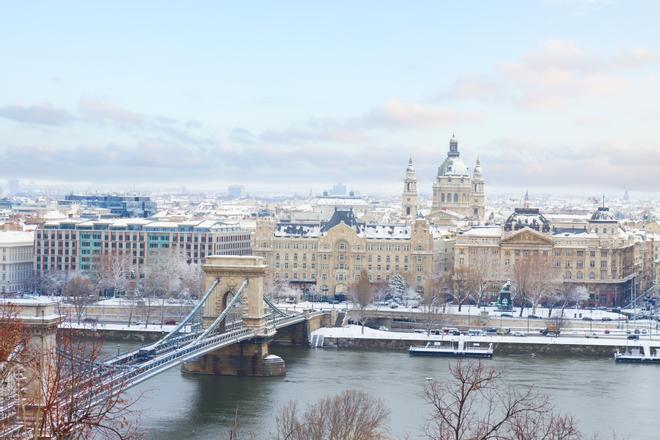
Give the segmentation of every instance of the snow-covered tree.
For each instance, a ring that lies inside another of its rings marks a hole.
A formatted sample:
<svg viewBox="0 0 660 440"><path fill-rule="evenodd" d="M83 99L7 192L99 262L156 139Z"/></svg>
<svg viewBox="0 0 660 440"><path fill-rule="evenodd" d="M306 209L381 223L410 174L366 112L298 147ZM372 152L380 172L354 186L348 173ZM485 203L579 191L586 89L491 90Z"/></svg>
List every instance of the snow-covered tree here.
<svg viewBox="0 0 660 440"><path fill-rule="evenodd" d="M408 290L408 285L404 278L397 272L390 280L388 284L388 288L391 296L400 303Z"/></svg>

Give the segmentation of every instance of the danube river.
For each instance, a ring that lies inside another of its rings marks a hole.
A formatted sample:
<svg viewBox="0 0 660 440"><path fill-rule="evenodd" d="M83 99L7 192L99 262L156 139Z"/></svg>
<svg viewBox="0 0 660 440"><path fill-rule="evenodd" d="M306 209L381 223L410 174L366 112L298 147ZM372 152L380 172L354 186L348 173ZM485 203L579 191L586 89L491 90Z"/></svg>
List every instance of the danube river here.
<svg viewBox="0 0 660 440"><path fill-rule="evenodd" d="M147 439L227 439L226 428L232 421L238 407L242 434L254 433L257 439L268 439L272 433L277 409L293 398L304 404L320 397L349 389L363 390L383 399L391 411L390 428L394 438L401 438L407 433L413 438L420 438L428 409L421 395L427 376L441 381L447 377L448 359L410 357L406 352L371 352L350 350L287 348L273 347L272 352L284 358L287 364L287 376L282 378L246 378L184 375L176 367L130 390L131 395L143 394L138 403L140 426ZM615 364L612 359L555 357L497 356L487 364L504 370L509 386L534 385L548 394L557 408L576 417L584 433L600 433L602 438L610 438L614 430L620 437L638 440L660 439L660 366Z"/></svg>

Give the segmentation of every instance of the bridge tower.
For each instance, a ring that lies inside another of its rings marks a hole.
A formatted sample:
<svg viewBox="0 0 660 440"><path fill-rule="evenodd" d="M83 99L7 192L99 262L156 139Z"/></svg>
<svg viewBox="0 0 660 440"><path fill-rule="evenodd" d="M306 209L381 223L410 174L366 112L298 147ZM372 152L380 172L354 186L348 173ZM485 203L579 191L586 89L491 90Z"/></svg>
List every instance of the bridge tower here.
<svg viewBox="0 0 660 440"><path fill-rule="evenodd" d="M233 296L247 279L247 285L242 297L246 299L238 309L237 319L242 319L245 326L254 332L255 338L231 345L184 363L182 368L185 372L203 374L254 376L283 376L286 370L284 361L279 357L268 353L268 342L276 334L276 329L268 325L264 299L264 277L267 266L263 263L263 257L253 256L210 256L202 267L205 274L205 291L218 279L219 283L204 305L202 317L203 326L207 328L222 313ZM231 319L226 319L222 326L231 325Z"/></svg>

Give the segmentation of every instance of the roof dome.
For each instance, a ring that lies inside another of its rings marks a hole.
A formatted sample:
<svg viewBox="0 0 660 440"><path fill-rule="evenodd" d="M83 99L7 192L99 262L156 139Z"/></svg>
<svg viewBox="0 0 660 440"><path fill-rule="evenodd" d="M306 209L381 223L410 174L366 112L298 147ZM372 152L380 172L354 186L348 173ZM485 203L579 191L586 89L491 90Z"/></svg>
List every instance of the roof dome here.
<svg viewBox="0 0 660 440"><path fill-rule="evenodd" d="M458 150L458 142L453 134L449 144L450 148L447 154L447 158L438 169L437 177L446 176L469 176L467 167L460 157L460 153Z"/></svg>
<svg viewBox="0 0 660 440"><path fill-rule="evenodd" d="M612 222L616 223L618 221L614 217L609 210L609 207L599 207L592 215L589 221L592 222L606 222L610 223Z"/></svg>
<svg viewBox="0 0 660 440"><path fill-rule="evenodd" d="M504 226L504 230L510 232L525 228L526 227L542 232L550 232L550 226L549 222L540 212L538 208L526 208L516 208L512 214L507 219Z"/></svg>

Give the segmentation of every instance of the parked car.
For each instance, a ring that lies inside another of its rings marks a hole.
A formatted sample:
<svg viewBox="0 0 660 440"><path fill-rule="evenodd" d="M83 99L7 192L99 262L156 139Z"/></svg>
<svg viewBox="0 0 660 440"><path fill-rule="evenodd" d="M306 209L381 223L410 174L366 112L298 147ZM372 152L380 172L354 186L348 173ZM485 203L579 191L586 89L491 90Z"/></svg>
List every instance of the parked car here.
<svg viewBox="0 0 660 440"><path fill-rule="evenodd" d="M520 331L514 331L510 334L513 336L519 337L523 337L526 336L524 332Z"/></svg>
<svg viewBox="0 0 660 440"><path fill-rule="evenodd" d="M391 302L389 305L389 308L394 309L398 308L399 306L399 304L395 302Z"/></svg>
<svg viewBox="0 0 660 440"><path fill-rule="evenodd" d="M593 332L586 334L586 338L597 338L595 339L599 338L599 335L597 333Z"/></svg>
<svg viewBox="0 0 660 440"><path fill-rule="evenodd" d="M637 334L631 334L627 336L627 339L630 340L639 340L639 335Z"/></svg>
<svg viewBox="0 0 660 440"><path fill-rule="evenodd" d="M501 313L501 315L499 316L504 317L510 317L508 318L512 317L512 314L511 313Z"/></svg>
<svg viewBox="0 0 660 440"><path fill-rule="evenodd" d="M528 315L528 318L531 319L543 319L539 316L535 315Z"/></svg>
<svg viewBox="0 0 660 440"><path fill-rule="evenodd" d="M612 318L608 317L602 317L601 320L604 321L612 321Z"/></svg>
<svg viewBox="0 0 660 440"><path fill-rule="evenodd" d="M586 321L592 321L594 320L590 317L586 316L581 318L583 319L581 320Z"/></svg>
<svg viewBox="0 0 660 440"><path fill-rule="evenodd" d="M164 324L167 325L175 325L177 324L176 320L172 319L167 319L169 320L165 320Z"/></svg>
<svg viewBox="0 0 660 440"><path fill-rule="evenodd" d="M497 335L506 335L510 334L511 330L507 328L508 329L502 328L498 328L496 332Z"/></svg>
<svg viewBox="0 0 660 440"><path fill-rule="evenodd" d="M497 334L497 328L487 328L485 332L490 335Z"/></svg>

